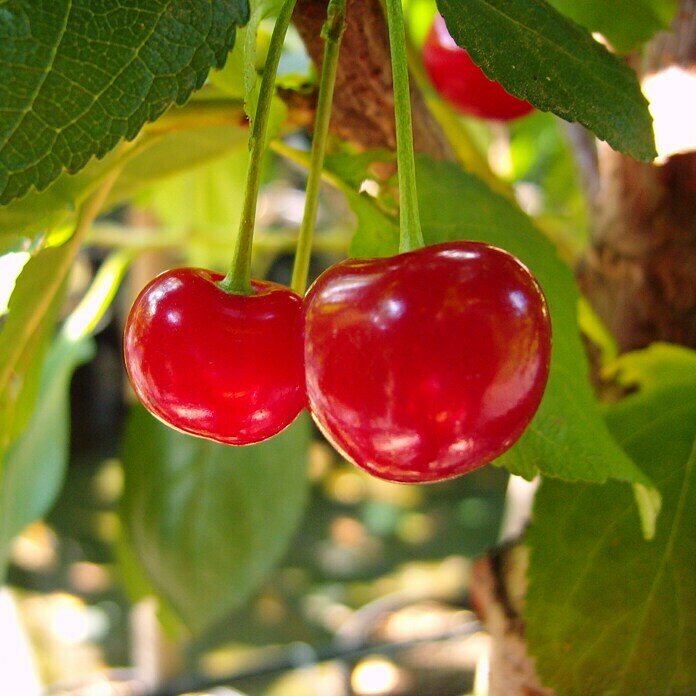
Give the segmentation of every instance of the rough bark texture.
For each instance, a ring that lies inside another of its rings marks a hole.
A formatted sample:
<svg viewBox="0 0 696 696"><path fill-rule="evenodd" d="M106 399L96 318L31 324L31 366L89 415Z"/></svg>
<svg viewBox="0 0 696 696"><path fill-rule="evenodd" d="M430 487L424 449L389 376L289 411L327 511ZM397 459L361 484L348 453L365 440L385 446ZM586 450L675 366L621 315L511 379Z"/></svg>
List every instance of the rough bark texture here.
<svg viewBox="0 0 696 696"><path fill-rule="evenodd" d="M616 339L621 350L640 348L656 340L673 342L696 347L696 155L690 154L673 156L663 168L639 163L612 151L600 156L601 188L596 204L596 228L592 247L579 273L584 291Z"/></svg>
<svg viewBox="0 0 696 696"><path fill-rule="evenodd" d="M395 149L394 105L387 25L378 0L347 0L346 28L342 42L332 114L331 131L364 149L377 148ZM451 150L439 126L428 110L421 94L411 81L414 145L417 151L427 153L439 159L453 159ZM319 33L326 17L326 0L298 0L295 11L294 22L314 63L320 67L325 43Z"/></svg>
<svg viewBox="0 0 696 696"><path fill-rule="evenodd" d="M541 684L536 674L533 661L528 654L524 638L524 623L522 617L526 587L526 574L528 555L526 547L518 542L495 549L480 557L474 563L470 585L470 596L473 607L491 636L490 669L488 691L489 696L553 696L554 692Z"/></svg>
<svg viewBox="0 0 696 696"><path fill-rule="evenodd" d="M616 339L621 350L640 348L653 341L668 341L696 347L696 152L674 155L663 165L640 163L602 146L599 156L599 188L593 202L594 230L591 249L579 270L579 278L584 291ZM639 75L647 75L670 65L679 65L693 70L696 65L696 0L683 0L671 31L658 35L649 45L644 59L638 67Z"/></svg>

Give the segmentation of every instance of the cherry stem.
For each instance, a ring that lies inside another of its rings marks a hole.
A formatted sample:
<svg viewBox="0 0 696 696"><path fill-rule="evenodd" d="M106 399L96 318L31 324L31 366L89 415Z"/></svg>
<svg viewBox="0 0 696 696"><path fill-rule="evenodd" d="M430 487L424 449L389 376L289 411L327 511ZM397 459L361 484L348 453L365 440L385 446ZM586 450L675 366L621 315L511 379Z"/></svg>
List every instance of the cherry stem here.
<svg viewBox="0 0 696 696"><path fill-rule="evenodd" d="M312 241L318 204L321 179L331 113L341 40L345 27L346 0L330 0L327 9L327 18L322 29L322 36L325 40L325 45L312 144L311 158L306 191L305 207L298 238L291 285L292 289L300 295L304 294L307 284L312 245Z"/></svg>
<svg viewBox="0 0 696 696"><path fill-rule="evenodd" d="M400 232L399 251L404 252L423 247L424 243L420 221L417 196L415 161L413 143L410 96L404 20L401 0L386 0L386 4L393 80L398 175L400 202Z"/></svg>
<svg viewBox="0 0 696 696"><path fill-rule="evenodd" d="M260 87L256 110L249 141L249 157L243 206L239 230L235 243L230 270L219 284L225 291L235 294L248 295L254 294L251 282L251 263L253 235L255 223L257 202L261 181L263 158L266 148L267 130L277 71L284 41L294 8L296 0L286 0L279 13L274 26Z"/></svg>

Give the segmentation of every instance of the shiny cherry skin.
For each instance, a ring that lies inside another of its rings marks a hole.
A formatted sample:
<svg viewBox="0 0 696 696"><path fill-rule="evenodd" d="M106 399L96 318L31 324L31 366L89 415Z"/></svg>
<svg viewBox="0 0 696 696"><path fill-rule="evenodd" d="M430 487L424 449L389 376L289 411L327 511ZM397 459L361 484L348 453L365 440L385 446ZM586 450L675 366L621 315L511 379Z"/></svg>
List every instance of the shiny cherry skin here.
<svg viewBox="0 0 696 696"><path fill-rule="evenodd" d="M271 282L252 280L254 294L249 296L227 293L218 284L223 276L204 269L180 268L165 272L154 279L139 294L128 316L124 340L124 357L130 380L139 399L152 414L178 430L226 444L243 445L259 442L277 434L294 420L306 404L303 361L303 310L301 298L289 289Z"/></svg>
<svg viewBox="0 0 696 696"><path fill-rule="evenodd" d="M422 54L424 66L429 77L435 88L442 98L463 113L483 119L508 121L530 113L534 107L529 103L511 95L497 82L490 80L472 60L467 51L458 46L448 32L444 19L438 13L425 41Z"/></svg>
<svg viewBox="0 0 696 696"><path fill-rule="evenodd" d="M510 447L521 435L538 408L547 382L551 348L551 329L547 305L542 290L528 269L508 252L485 244L472 242L453 242L434 245L388 258L343 261L324 272L311 287L305 300L305 363L308 399L313 418L328 440L346 458L377 477L397 482L430 482L458 476L490 462Z"/></svg>

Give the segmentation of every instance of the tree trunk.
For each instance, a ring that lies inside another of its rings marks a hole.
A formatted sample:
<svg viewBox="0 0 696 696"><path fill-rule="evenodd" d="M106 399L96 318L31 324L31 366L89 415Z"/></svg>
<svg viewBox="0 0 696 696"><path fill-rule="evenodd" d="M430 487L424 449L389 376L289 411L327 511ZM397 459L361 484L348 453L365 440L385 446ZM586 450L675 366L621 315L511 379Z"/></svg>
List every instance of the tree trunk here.
<svg viewBox="0 0 696 696"><path fill-rule="evenodd" d="M599 151L599 188L592 203L594 221L591 247L579 270L581 287L617 341L620 350L624 351L643 347L654 341L669 341L696 348L696 152L673 154L662 164L642 164L603 145ZM682 0L672 31L659 34L649 43L643 61L636 67L641 79L672 65L693 70L696 65L696 0ZM689 94L673 92L669 96L679 101L670 105L676 113L688 106ZM692 115L689 127L693 143L696 115ZM663 124L656 120L656 131Z"/></svg>
<svg viewBox="0 0 696 696"><path fill-rule="evenodd" d="M331 131L363 149L380 148L395 149L394 104L387 24L379 0L347 0L346 27L341 47L332 112ZM450 147L439 126L428 110L422 95L411 80L414 149L440 159L453 159ZM317 66L321 66L324 47L320 32L326 17L326 0L298 0L293 20L312 60Z"/></svg>

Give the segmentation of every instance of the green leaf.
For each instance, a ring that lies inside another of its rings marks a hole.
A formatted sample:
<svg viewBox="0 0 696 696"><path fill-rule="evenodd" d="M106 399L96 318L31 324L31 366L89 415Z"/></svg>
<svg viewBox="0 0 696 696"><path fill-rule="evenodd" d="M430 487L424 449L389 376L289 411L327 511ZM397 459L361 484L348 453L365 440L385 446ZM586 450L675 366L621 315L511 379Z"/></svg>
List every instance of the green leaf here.
<svg viewBox="0 0 696 696"><path fill-rule="evenodd" d="M656 155L652 125L647 102L641 92L635 73L617 57L611 54L584 29L559 13L543 0L438 0L438 6L455 41L469 52L472 58L490 78L498 81L512 94L528 101L543 111L551 111L567 121L578 121L615 149L642 161L651 161Z"/></svg>
<svg viewBox="0 0 696 696"><path fill-rule="evenodd" d="M677 8L678 0L618 0L608 3L603 0L548 0L556 9L593 32L600 32L619 53L626 53L636 48L659 31L668 29Z"/></svg>
<svg viewBox="0 0 696 696"><path fill-rule="evenodd" d="M147 196L148 209L154 213L160 223L173 229L183 230L187 237L185 247L187 265L225 270L229 263L230 249L233 245L241 214L248 159L248 149L240 144L225 156L196 169L161 182Z"/></svg>
<svg viewBox="0 0 696 696"><path fill-rule="evenodd" d="M246 143L248 132L246 128L233 126L243 113L240 104L219 102L215 104L190 103L173 116L172 112L165 118L182 122L181 127L174 123L166 134L150 133L143 134L137 148L124 156L117 151L110 153L102 160L92 160L76 175L63 174L43 192L32 191L24 197L0 208L0 235L9 237L19 231L28 236L47 231L72 220L78 208L112 170L125 162L123 169L109 196L106 206L110 207L131 197L144 188L158 181L209 162ZM200 119L200 127L186 122L190 119ZM209 119L221 121L222 125L206 125Z"/></svg>
<svg viewBox="0 0 696 696"><path fill-rule="evenodd" d="M244 56L244 49L245 37L249 29L250 23L247 26L238 30L235 46L234 50L231 51L223 68L219 70L212 70L208 78L211 84L222 93L228 97L239 99L243 102L245 94L244 79L246 66Z"/></svg>
<svg viewBox="0 0 696 696"><path fill-rule="evenodd" d="M696 693L696 562L696 442L696 359L679 348L660 347L620 357L619 362L641 389L608 408L607 418L612 431L627 451L658 485L664 501L653 541L642 540L637 528L632 497L625 487L610 482L602 486L544 481L537 495L527 542L531 548L525 615L527 643L543 682L561 696L593 694L671 696Z"/></svg>
<svg viewBox="0 0 696 696"><path fill-rule="evenodd" d="M329 179L344 195L349 205L358 218L358 226L350 247L351 255L355 257L388 256L397 252L399 229L391 214L395 212L394 202L387 200L387 194L381 190L376 197L360 190L364 181L369 180L373 186L379 186L377 177L373 176L370 170L374 164L389 163L394 162L394 154L386 151L372 151L359 154L351 153L330 154L325 157L324 168L329 174Z"/></svg>
<svg viewBox="0 0 696 696"><path fill-rule="evenodd" d="M601 358L601 364L605 365L615 360L618 354L618 349L615 338L611 334L605 326L589 302L586 298L581 298L579 306L578 318L579 324L583 334L599 349Z"/></svg>
<svg viewBox="0 0 696 696"><path fill-rule="evenodd" d="M132 140L145 122L157 119L172 103L183 104L194 90L201 86L212 66L222 67L235 38L235 28L248 20L248 4L243 0L216 0L196 4L181 0L146 0L133 4L113 3L107 11L98 11L90 0L57 0L43 5L26 0L6 0L0 14L0 154L0 204L21 196L33 188L43 190L65 170L76 173L94 156L101 158L122 139Z"/></svg>
<svg viewBox="0 0 696 696"><path fill-rule="evenodd" d="M184 435L165 426L138 407L133 412L127 428L124 449L125 488L122 515L137 558L152 583L192 630L199 634L244 602L279 559L292 537L304 509L308 484L306 471L309 430L307 419L303 417L276 437L257 445L235 448Z"/></svg>
<svg viewBox="0 0 696 696"><path fill-rule="evenodd" d="M118 203L130 198L145 188L166 179L186 173L191 170L213 162L231 152L237 151L246 145L248 137L248 129L228 124L223 125L198 127L170 133L163 137L154 139L152 144L132 158L124 168L109 197L109 204Z"/></svg>
<svg viewBox="0 0 696 696"><path fill-rule="evenodd" d="M62 337L55 341L49 352L41 373L41 383L37 405L24 431L8 450L0 476L0 585L4 580L11 542L27 525L43 516L52 506L61 488L65 473L69 449L69 387L72 374L76 367L92 357L94 349L91 339L83 339L74 343Z"/></svg>
<svg viewBox="0 0 696 696"><path fill-rule="evenodd" d="M76 343L93 334L114 300L119 287L134 257L132 252L125 250L112 252L101 264L88 290L83 296L80 302L63 324L61 334L69 341Z"/></svg>
<svg viewBox="0 0 696 696"><path fill-rule="evenodd" d="M157 616L160 624L171 639L176 640L191 639L190 633L181 621L177 613L166 600L157 590L150 579L146 574L136 555L126 527L121 524L114 548L119 575L120 583L133 604L151 598L156 598L157 604Z"/></svg>
<svg viewBox="0 0 696 696"><path fill-rule="evenodd" d="M26 263L30 260L31 256L28 252L18 251L9 251L0 255L0 319L5 315L8 309L9 300L14 290L16 281Z"/></svg>
<svg viewBox="0 0 696 696"><path fill-rule="evenodd" d="M243 39L239 41L242 54L241 60L244 70L244 94L245 108L248 118L252 129L258 100L258 93L260 84L256 67L257 49L257 36L260 23L267 17L278 14L283 4L282 0L251 0L250 20L243 31Z"/></svg>
<svg viewBox="0 0 696 696"><path fill-rule="evenodd" d="M613 377L622 385L629 388L640 386L640 393L611 407L613 413L626 404L633 406L635 400L666 388L681 388L687 396L691 390L696 389L696 351L677 345L665 343L654 343L644 350L623 354L605 369L607 377Z"/></svg>
<svg viewBox="0 0 696 696"><path fill-rule="evenodd" d="M0 257L10 254L17 253L34 253L44 245L46 239L41 236L33 237L26 236L16 231L6 235L0 235ZM5 302L2 308L3 313L6 309L6 297ZM3 275L3 279L0 283L8 282Z"/></svg>
<svg viewBox="0 0 696 696"><path fill-rule="evenodd" d="M238 31L237 41L224 68L219 71L211 71L209 78L212 83L229 96L243 98L245 110L251 127L255 115L259 84L259 72L263 70L270 38L260 27L264 19L278 14L283 4L282 0L250 0L250 17L246 25Z"/></svg>
<svg viewBox="0 0 696 696"><path fill-rule="evenodd" d="M89 289L63 325L57 338L52 344L44 364L41 352L26 350L32 370L42 374L37 398L31 386L25 385L17 410L24 408L28 424L0 460L0 585L5 575L9 547L13 537L27 525L47 512L59 493L64 477L69 449L69 387L72 374L76 367L94 356L94 345L90 336L110 305L132 258L128 252L113 252L102 264ZM53 333L55 316L45 320L38 334L46 338ZM59 305L63 295L60 291L53 302ZM32 395L32 401L26 396L29 391Z"/></svg>
<svg viewBox="0 0 696 696"><path fill-rule="evenodd" d="M32 237L40 233L44 234L61 225L72 222L79 207L120 160L118 152L112 152L103 159L90 162L82 171L75 175L63 174L44 190L40 192L32 191L20 199L0 207L0 235L4 238L10 238L20 232L27 237Z"/></svg>
<svg viewBox="0 0 696 696"><path fill-rule="evenodd" d="M7 447L25 426L33 409L38 389L41 366L62 303L64 283L77 250L76 244L72 240L61 246L43 250L29 260L22 270L9 301L9 312L0 331L0 462Z"/></svg>

